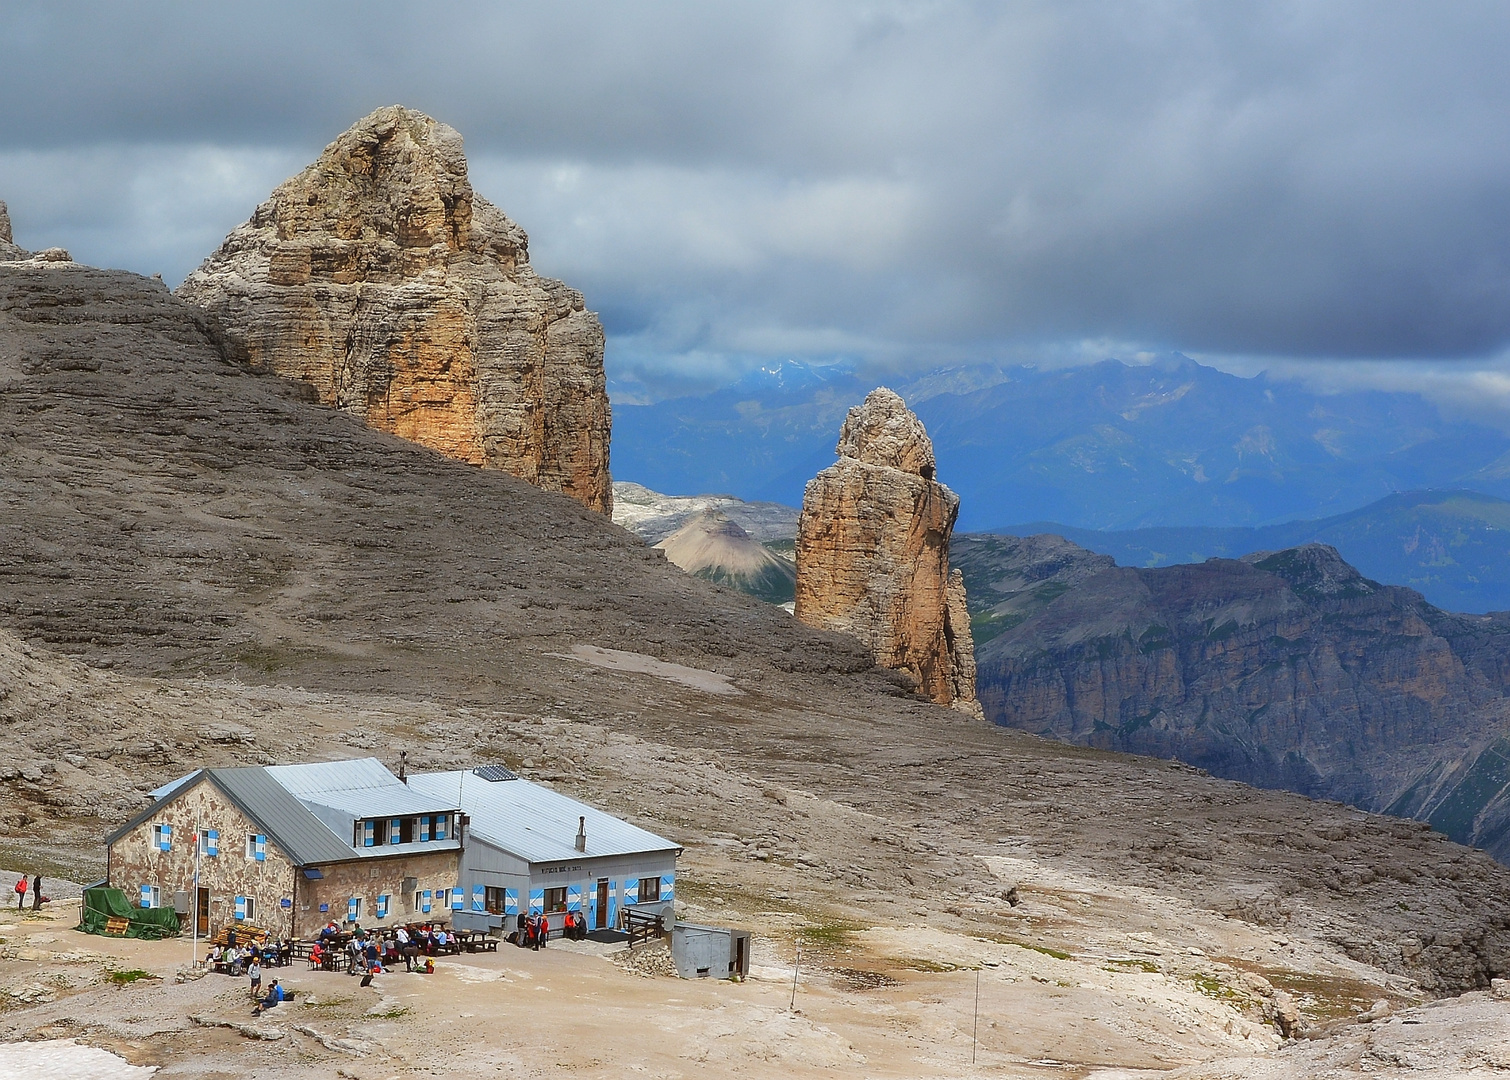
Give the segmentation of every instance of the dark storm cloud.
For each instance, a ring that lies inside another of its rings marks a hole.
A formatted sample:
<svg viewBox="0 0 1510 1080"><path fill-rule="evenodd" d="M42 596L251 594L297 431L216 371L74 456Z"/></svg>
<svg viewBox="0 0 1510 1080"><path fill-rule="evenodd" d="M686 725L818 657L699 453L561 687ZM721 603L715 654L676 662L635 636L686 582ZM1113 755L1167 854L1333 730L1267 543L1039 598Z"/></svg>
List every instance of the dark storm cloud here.
<svg viewBox="0 0 1510 1080"><path fill-rule="evenodd" d="M1501 4L1304 3L798 4L9 4L0 10L0 198L10 198L21 242L73 242L82 256L182 276L275 183L371 107L398 101L429 112L466 134L476 185L530 229L537 264L572 280L606 313L619 363L724 373L765 358L855 356L889 364L1003 354L1041 344L1086 341L1304 359L1491 357L1510 339L1510 88L1510 15Z"/></svg>

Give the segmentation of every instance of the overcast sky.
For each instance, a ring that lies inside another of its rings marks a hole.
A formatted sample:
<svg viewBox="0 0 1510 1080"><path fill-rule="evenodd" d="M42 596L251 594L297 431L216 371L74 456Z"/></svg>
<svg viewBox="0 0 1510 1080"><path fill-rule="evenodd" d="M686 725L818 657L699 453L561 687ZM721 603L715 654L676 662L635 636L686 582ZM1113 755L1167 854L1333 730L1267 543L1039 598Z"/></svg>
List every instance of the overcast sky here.
<svg viewBox="0 0 1510 1080"><path fill-rule="evenodd" d="M465 135L475 187L528 229L536 267L580 287L608 326L610 373L664 387L729 378L752 366L789 358L915 368L963 360L1076 360L1180 350L1239 369L1258 366L1400 381L1504 395L1510 301L1510 7L1502 3L1134 3L564 3L4 3L0 13L0 189L23 247L67 246L79 260L183 278L273 188L365 112L400 102L451 124Z"/></svg>

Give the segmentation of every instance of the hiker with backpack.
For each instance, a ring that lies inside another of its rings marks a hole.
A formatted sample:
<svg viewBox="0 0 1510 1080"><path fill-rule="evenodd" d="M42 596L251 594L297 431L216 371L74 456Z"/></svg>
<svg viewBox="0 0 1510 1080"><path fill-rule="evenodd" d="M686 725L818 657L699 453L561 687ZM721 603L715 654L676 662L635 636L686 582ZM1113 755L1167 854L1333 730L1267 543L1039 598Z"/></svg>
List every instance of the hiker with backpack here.
<svg viewBox="0 0 1510 1080"><path fill-rule="evenodd" d="M15 892L17 896L18 906L17 910L20 911L24 909L26 894L28 886L26 875L22 874L15 886Z"/></svg>

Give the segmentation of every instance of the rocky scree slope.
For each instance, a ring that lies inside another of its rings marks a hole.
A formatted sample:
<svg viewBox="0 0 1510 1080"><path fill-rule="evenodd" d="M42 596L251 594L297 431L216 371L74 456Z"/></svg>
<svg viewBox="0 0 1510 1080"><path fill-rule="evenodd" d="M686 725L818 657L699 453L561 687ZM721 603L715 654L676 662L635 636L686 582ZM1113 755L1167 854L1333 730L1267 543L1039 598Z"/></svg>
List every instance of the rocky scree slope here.
<svg viewBox="0 0 1510 1080"><path fill-rule="evenodd" d="M460 133L422 114L395 106L374 111L332 142L316 162L283 184L178 288L179 296L211 313L250 365L308 383L322 403L344 410L375 428L424 444L458 460L502 470L606 514L613 500L608 474L610 415L603 368L604 334L580 293L532 271L525 231L471 189Z"/></svg>
<svg viewBox="0 0 1510 1080"><path fill-rule="evenodd" d="M1370 582L1323 544L1151 570L1123 568L1057 537L977 537L960 540L960 561L980 608L975 618L995 635L980 649L978 682L987 716L1001 724L1082 745L1175 758L1227 777L1429 821L1445 833L1510 859L1510 747L1503 734L1510 711L1510 617L1454 615L1435 608L1413 590Z"/></svg>
<svg viewBox="0 0 1510 1080"><path fill-rule="evenodd" d="M0 627L21 643L0 649L6 692L0 714L10 758L41 775L0 779L0 814L12 836L85 864L98 859L100 826L128 810L90 792L139 793L195 765L370 754L440 765L500 758L696 847L700 859L762 894L787 893L856 918L894 921L898 900L926 907L929 921L975 934L1035 935L1025 918L984 894L979 856L1009 851L1129 887L1148 888L1289 936L1304 935L1439 994L1470 988L1510 969L1510 871L1417 825L1198 775L1186 766L1066 746L975 721L910 695L852 639L807 629L772 607L681 573L601 515L497 471L471 468L316 404L303 384L247 372L207 318L147 279L68 264L0 263ZM702 684L596 666L580 646L625 649L727 676L732 693L710 693ZM728 831L770 841L730 862Z"/></svg>

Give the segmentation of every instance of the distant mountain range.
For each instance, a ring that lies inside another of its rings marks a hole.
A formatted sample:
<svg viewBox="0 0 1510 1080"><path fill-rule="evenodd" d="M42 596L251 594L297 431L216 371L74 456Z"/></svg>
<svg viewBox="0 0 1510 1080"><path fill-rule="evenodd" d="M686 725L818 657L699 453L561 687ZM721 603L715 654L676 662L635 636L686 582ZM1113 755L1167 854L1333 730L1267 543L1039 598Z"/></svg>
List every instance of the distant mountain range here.
<svg viewBox="0 0 1510 1080"><path fill-rule="evenodd" d="M988 718L1000 724L1085 746L1174 758L1257 786L1282 788L1428 822L1458 841L1482 847L1510 862L1510 743L1505 735L1510 703L1510 615L1476 616L1445 613L1412 590L1370 581L1326 545L1311 544L1250 557L1147 569L1111 566L1111 560L1053 535L1023 538L979 534L955 538L952 560L965 574L977 639L978 691Z"/></svg>
<svg viewBox="0 0 1510 1080"><path fill-rule="evenodd" d="M1471 491L1429 491L1394 494L1363 508L1319 520L1293 522L1256 528L1167 527L1102 532L1045 520L995 529L992 533L1023 537L1042 533L1062 536L1091 551L1110 556L1123 566L1153 567L1202 561L1214 557L1238 558L1251 553L1319 542L1334 546L1348 562L1372 579L1418 590L1433 604L1446 610L1476 612L1510 610L1510 501Z"/></svg>
<svg viewBox="0 0 1510 1080"><path fill-rule="evenodd" d="M1168 526L1250 527L1347 513L1399 491L1464 489L1510 498L1510 435L1485 425L1444 417L1436 405L1416 394L1373 391L1326 394L1266 376L1242 378L1176 356L1147 366L1111 361L1063 370L984 366L943 369L919 378L882 380L844 367L815 368L788 362L713 394L614 408L613 465L614 476L669 493L726 492L741 498L799 505L805 482L833 460L836 434L845 412L880 381L901 393L924 421L934 442L941 479L962 496L961 530L985 530L1005 522L1054 521L1070 528L1120 530Z"/></svg>

